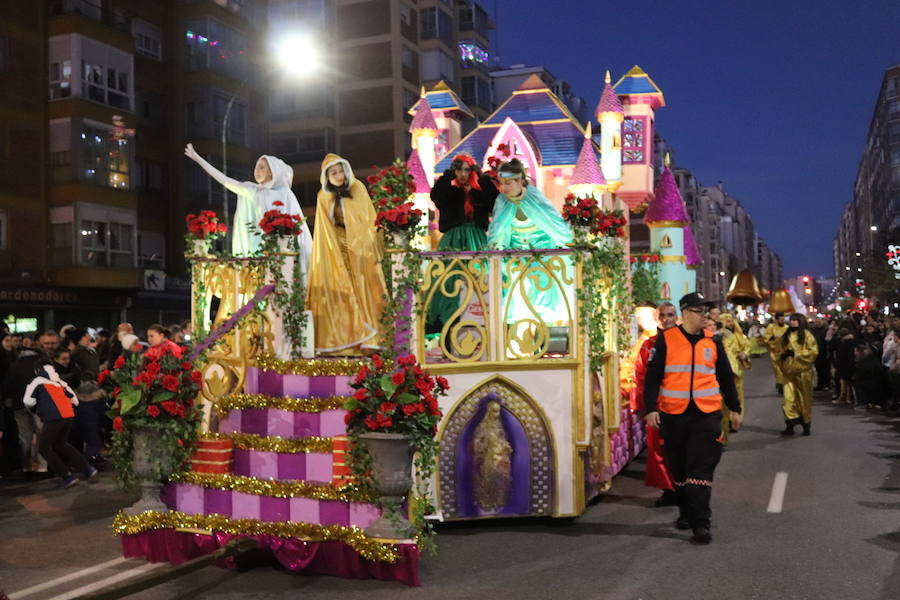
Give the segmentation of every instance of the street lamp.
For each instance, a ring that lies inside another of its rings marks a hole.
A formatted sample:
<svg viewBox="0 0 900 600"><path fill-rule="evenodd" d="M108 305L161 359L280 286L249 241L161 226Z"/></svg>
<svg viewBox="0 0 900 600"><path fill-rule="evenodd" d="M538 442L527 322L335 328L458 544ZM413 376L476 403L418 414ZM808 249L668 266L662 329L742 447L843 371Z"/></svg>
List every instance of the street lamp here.
<svg viewBox="0 0 900 600"><path fill-rule="evenodd" d="M280 67L294 77L307 76L318 70L320 65L320 55L314 38L309 32L296 32L280 37L270 47L270 54L275 58L274 65ZM231 110L236 99L246 88L250 80L249 74L241 83L239 88L230 98L227 104L223 118L221 137L222 147L223 174L227 174L227 133ZM229 235L231 234L229 205L227 188L223 186L224 199L223 203L225 224Z"/></svg>

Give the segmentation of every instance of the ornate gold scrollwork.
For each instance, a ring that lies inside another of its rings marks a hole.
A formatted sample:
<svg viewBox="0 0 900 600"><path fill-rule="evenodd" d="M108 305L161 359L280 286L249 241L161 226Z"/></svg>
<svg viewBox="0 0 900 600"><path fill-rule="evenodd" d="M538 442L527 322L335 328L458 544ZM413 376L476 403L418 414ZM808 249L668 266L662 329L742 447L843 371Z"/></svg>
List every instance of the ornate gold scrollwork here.
<svg viewBox="0 0 900 600"><path fill-rule="evenodd" d="M442 354L445 359L455 362L475 362L484 359L489 343L489 335L486 323L489 316L489 306L486 300L489 288L487 260L483 258L454 258L452 259L432 259L426 265L424 271L424 306L431 306L432 301L438 297L450 298L457 302L457 308L442 326L440 344ZM484 316L482 320L466 317L473 302L477 304Z"/></svg>

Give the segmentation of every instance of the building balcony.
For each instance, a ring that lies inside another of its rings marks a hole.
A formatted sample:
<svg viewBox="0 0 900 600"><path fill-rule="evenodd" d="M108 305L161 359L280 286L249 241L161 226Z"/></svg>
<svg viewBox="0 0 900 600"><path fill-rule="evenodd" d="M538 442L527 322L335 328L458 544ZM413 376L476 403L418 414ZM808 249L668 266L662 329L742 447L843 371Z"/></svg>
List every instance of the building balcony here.
<svg viewBox="0 0 900 600"><path fill-rule="evenodd" d="M131 34L131 18L122 11L102 7L100 0L52 0L49 4L49 36L78 33L108 44L130 53L134 52L134 39Z"/></svg>

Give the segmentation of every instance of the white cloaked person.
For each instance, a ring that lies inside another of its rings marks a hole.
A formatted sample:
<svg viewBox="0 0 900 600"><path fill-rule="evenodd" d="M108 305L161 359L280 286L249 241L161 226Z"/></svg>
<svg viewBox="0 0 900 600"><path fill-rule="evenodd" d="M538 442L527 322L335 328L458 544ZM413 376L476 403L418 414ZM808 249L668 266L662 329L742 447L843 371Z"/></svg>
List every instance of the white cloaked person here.
<svg viewBox="0 0 900 600"><path fill-rule="evenodd" d="M260 156L255 165L254 172L255 183L248 181L242 182L227 176L214 167L199 155L190 143L186 145L185 155L196 163L216 181L238 196L237 204L232 224L232 254L236 256L246 256L258 251L262 244L261 234L258 225L266 211L274 210L293 215L302 215L300 204L291 189L293 178L293 169L279 158L269 155ZM312 251L312 237L305 221L299 237L299 257L305 280Z"/></svg>

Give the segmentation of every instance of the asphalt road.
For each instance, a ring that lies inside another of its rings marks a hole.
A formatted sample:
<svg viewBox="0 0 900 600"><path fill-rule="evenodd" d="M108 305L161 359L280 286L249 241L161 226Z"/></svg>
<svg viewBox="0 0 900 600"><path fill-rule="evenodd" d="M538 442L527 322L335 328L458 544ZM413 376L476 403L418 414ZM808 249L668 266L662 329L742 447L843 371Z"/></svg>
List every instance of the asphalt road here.
<svg viewBox="0 0 900 600"><path fill-rule="evenodd" d="M241 572L209 567L176 581L131 597L137 600L188 598L197 599L339 598L343 600L416 597L433 599L466 598L506 599L583 598L663 600L692 599L900 599L900 418L889 418L880 412L834 407L826 393L817 398L811 437L779 437L783 422L767 359L756 359L747 383L747 417L744 430L733 436L717 472L713 498L713 543L705 548L688 544L688 533L674 530L675 508L653 508L657 492L643 486L643 459L638 459L616 478L611 490L576 520L530 519L442 525L439 530L439 556L423 560L420 589L393 583L296 575L265 565ZM162 568L136 560L119 560L119 544L107 526L116 511L133 499L115 490L108 474L99 483L65 491L53 490L51 484L0 481L0 588L17 600L66 599L69 591L129 573ZM777 472L788 474L781 513L767 512ZM82 576L26 595L15 594L78 571Z"/></svg>

